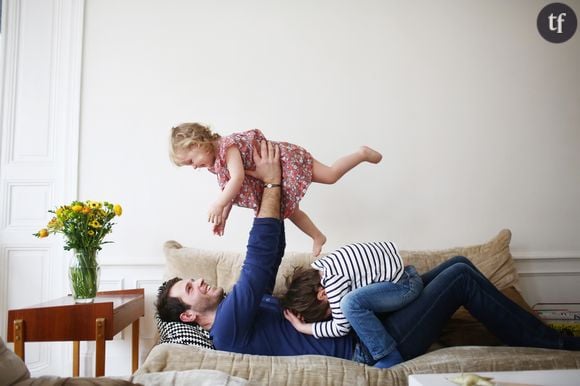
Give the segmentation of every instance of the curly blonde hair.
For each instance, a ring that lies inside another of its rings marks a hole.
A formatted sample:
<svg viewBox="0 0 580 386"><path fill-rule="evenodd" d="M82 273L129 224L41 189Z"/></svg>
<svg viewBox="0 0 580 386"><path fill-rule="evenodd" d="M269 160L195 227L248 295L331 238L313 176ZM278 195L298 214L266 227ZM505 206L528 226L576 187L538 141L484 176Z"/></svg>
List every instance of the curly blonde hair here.
<svg viewBox="0 0 580 386"><path fill-rule="evenodd" d="M180 163L179 155L195 146L208 151L213 151L213 142L219 139L220 135L216 133L213 133L209 127L198 123L183 123L171 129L170 146L170 158L172 162L178 166L182 166Z"/></svg>

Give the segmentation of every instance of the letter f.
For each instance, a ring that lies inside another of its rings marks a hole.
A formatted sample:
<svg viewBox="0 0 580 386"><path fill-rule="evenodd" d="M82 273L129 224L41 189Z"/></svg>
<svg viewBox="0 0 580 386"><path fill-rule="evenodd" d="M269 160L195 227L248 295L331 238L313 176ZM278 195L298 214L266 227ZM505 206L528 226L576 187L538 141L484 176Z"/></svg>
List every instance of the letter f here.
<svg viewBox="0 0 580 386"><path fill-rule="evenodd" d="M562 25L564 20L564 16L566 16L566 13L561 13L558 15L557 24L558 24L557 33L562 33Z"/></svg>
<svg viewBox="0 0 580 386"><path fill-rule="evenodd" d="M559 14L557 18L553 15L555 14L550 14L548 18L549 20L549 28L551 31L555 31L559 34L563 33L562 32L562 25L565 19L564 18L567 14L564 12ZM557 23L557 27L554 26L554 21L558 22Z"/></svg>

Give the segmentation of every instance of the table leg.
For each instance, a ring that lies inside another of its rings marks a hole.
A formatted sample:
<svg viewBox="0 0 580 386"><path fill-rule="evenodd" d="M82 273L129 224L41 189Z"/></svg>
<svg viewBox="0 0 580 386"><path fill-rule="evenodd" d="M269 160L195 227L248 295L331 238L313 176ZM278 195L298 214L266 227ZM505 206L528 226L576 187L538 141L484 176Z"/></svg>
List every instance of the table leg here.
<svg viewBox="0 0 580 386"><path fill-rule="evenodd" d="M80 342L78 341L73 341L73 377L77 377L79 376L79 372L80 366L79 366L80 346Z"/></svg>
<svg viewBox="0 0 580 386"><path fill-rule="evenodd" d="M95 341L96 345L96 354L95 377L104 376L105 372L105 318L96 318L96 337Z"/></svg>
<svg viewBox="0 0 580 386"><path fill-rule="evenodd" d="M13 321L14 343L14 351L16 355L20 357L25 362L24 339L24 322L21 318Z"/></svg>
<svg viewBox="0 0 580 386"><path fill-rule="evenodd" d="M132 374L137 370L139 362L139 338L140 320L136 319L132 324Z"/></svg>

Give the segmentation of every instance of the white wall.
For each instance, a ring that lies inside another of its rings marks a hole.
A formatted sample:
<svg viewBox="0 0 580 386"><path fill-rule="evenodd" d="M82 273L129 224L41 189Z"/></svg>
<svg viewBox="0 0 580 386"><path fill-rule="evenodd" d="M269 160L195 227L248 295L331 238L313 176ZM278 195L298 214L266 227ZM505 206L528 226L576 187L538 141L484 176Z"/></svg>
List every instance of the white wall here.
<svg viewBox="0 0 580 386"><path fill-rule="evenodd" d="M301 204L329 238L327 250L353 240L393 239L404 249L438 248L484 242L504 227L513 230L512 247L522 274L522 288L530 304L542 301L578 301L580 265L580 174L580 97L579 93L580 43L578 36L561 45L546 43L536 31L536 16L546 3L539 1L308 1L141 1L86 1L81 132L80 193L82 198L103 197L123 203L126 210L112 237L116 242L101 253L106 262L162 262L160 247L169 238L190 246L238 250L245 248L252 211L235 207L223 239L212 236L205 215L218 189L213 175L172 166L167 157L169 127L184 121L202 121L224 134L259 127L269 138L302 144L319 160L327 163L365 143L382 150L386 158L378 166L362 165L334 186L312 185ZM288 250L311 250L310 240L288 223ZM580 1L567 2L580 13Z"/></svg>
<svg viewBox="0 0 580 386"><path fill-rule="evenodd" d="M580 41L578 36L561 45L546 43L536 31L536 17L544 2L538 1L356 1L194 1L90 0L86 2L80 157L80 197L120 201L126 210L102 256L107 261L161 262L160 246L168 238L199 247L243 249L253 212L235 207L225 237L214 238L206 221L206 212L218 189L213 175L172 166L167 155L169 127L183 121L201 121L224 133L258 127L270 138L302 144L323 162L329 162L363 144L373 145L386 155L379 166L363 165L333 186L312 185L301 205L328 236L328 249L353 240L393 238L404 248L433 248L484 241L508 226L514 233L513 248L522 251L580 251L580 176L580 124L579 93ZM310 250L310 240L288 224L289 249ZM580 2L567 2L580 10Z"/></svg>
<svg viewBox="0 0 580 386"><path fill-rule="evenodd" d="M78 198L120 202L125 210L102 252L103 274L102 289L147 288L147 318L151 315L154 292L162 277L162 243L170 238L190 246L236 250L244 249L253 212L234 207L224 238L214 238L206 221L206 211L218 189L213 175L172 166L167 155L169 127L183 121L205 121L223 134L258 127L271 139L294 142L308 148L318 160L328 163L366 143L384 152L382 164L360 166L334 186L311 186L301 205L328 236L327 250L352 240L393 239L404 249L440 248L485 242L504 227L513 230L512 248L521 274L522 288L529 301L579 301L580 241L580 174L580 154L579 35L560 45L545 42L536 31L536 16L547 2L526 0L502 1L282 1L221 1L85 0L79 123L71 125L79 130ZM74 107L60 106L62 95L50 91L67 80L46 70L46 58L55 58L69 44L53 38L50 51L39 46L38 57L21 55L17 75L39 74L39 85L46 96L17 94L33 80L15 82L16 98L5 89L11 74L4 69L1 209L11 211L1 218L0 269L22 260L40 241L26 237L44 223L45 210L59 204L71 187L65 174L77 169L73 152L73 164L58 156L55 177L57 194L49 195L47 208L15 201L5 193L18 172L6 149L21 149L26 159L26 142L13 143L10 133L22 140L38 133L53 145L66 138L67 126L36 115L39 106L74 117ZM16 44L24 53L34 53L33 38L58 33L60 18L78 0L22 0L20 18L21 37ZM0 311L44 300L65 285L59 281L61 259L53 259L58 243L33 256L52 270L38 273L50 292L19 292L22 272L0 271ZM128 373L128 334L107 345L107 375ZM288 250L311 250L309 239L288 223ZM33 373L54 372L50 354L40 352ZM142 354L153 343L154 331L149 318L142 326ZM93 361L91 345L82 345L84 372L90 374ZM61 360L56 370L66 375L71 366ZM565 2L580 14L580 0ZM7 110L21 120L7 125ZM41 167L44 161L40 156L29 170ZM35 140L39 152L43 152L42 141ZM25 219L14 228L12 219ZM46 12L36 8L45 3Z"/></svg>

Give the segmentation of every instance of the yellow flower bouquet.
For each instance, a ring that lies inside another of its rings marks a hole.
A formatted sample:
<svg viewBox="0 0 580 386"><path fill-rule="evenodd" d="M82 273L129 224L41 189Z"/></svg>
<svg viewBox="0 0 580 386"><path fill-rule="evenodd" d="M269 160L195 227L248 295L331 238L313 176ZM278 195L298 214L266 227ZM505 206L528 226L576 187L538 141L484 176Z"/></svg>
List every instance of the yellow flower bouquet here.
<svg viewBox="0 0 580 386"><path fill-rule="evenodd" d="M104 241L105 236L112 231L113 219L123 213L120 205L115 205L108 202L87 201L74 201L68 205L61 206L54 210L48 210L55 215L45 227L33 235L41 239L51 234L60 233L64 235L65 241L64 249L74 251L69 270L69 277L73 296L77 302L92 302L97 293L100 270L97 260L97 251L101 250L103 244L110 243L110 241Z"/></svg>

